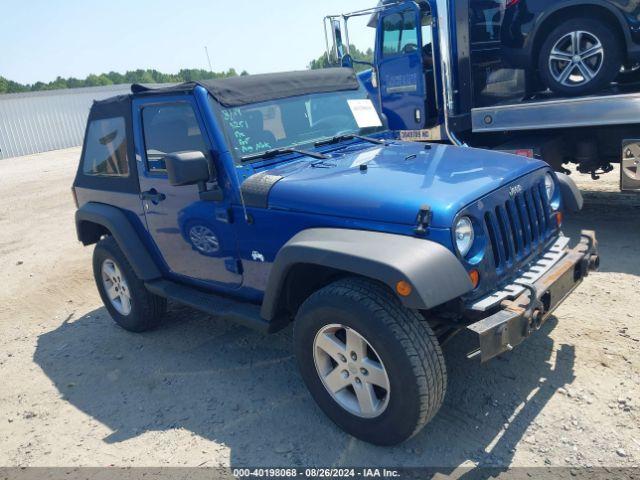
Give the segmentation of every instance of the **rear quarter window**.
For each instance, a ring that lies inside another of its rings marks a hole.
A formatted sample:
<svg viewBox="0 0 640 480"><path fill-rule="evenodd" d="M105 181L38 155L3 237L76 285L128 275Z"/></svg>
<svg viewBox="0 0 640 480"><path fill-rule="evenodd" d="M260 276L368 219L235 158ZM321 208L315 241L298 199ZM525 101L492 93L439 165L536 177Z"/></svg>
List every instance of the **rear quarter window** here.
<svg viewBox="0 0 640 480"><path fill-rule="evenodd" d="M84 175L106 177L129 177L129 166L127 152L127 142L125 126L125 120L122 116L113 118L101 119L91 121L88 128L84 156L82 162L82 170Z"/></svg>

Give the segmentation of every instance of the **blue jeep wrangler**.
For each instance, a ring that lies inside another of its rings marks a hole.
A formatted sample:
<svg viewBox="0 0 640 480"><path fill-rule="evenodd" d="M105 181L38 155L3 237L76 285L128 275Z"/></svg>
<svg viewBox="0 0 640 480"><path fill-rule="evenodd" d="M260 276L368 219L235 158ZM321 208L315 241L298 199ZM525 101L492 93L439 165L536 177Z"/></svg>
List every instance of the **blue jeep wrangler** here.
<svg viewBox="0 0 640 480"><path fill-rule="evenodd" d="M447 379L441 344L465 328L477 335L477 349L469 354L485 361L514 347L539 328L548 316L598 263L596 236L586 230L573 248L561 233L562 211L581 209L582 199L573 182L539 160L466 148L400 141L385 126L351 69L331 69L233 78L153 89L135 85L131 94L94 103L90 113L79 169L73 187L77 201L76 228L83 245L95 244L93 267L97 287L109 313L122 328L139 333L157 326L170 300L267 332L275 332L293 322L295 349L302 377L321 409L345 431L369 442L384 445L396 444L416 434L436 413L444 400Z"/></svg>

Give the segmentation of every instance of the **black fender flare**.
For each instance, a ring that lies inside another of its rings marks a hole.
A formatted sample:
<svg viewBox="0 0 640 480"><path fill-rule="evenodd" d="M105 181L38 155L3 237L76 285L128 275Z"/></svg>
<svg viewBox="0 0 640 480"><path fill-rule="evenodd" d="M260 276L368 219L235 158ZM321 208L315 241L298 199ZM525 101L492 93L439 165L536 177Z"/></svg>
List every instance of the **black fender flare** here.
<svg viewBox="0 0 640 480"><path fill-rule="evenodd" d="M96 243L97 239L92 235L87 235L85 226L86 222L102 226L110 232L127 258L138 278L144 281L148 281L161 278L161 272L130 221L122 210L116 207L90 201L77 210L75 215L76 229L79 240L85 245Z"/></svg>
<svg viewBox="0 0 640 480"><path fill-rule="evenodd" d="M261 317L271 321L277 314L278 300L283 291L288 272L294 265L307 264L323 266L376 280L386 284L395 294L397 281L408 281L412 287L412 293L406 297L397 296L407 308L428 310L471 291L473 287L468 274L456 256L445 247L435 242L421 238L378 232L344 229L314 228L301 231L289 240L277 254L270 273L261 309Z"/></svg>

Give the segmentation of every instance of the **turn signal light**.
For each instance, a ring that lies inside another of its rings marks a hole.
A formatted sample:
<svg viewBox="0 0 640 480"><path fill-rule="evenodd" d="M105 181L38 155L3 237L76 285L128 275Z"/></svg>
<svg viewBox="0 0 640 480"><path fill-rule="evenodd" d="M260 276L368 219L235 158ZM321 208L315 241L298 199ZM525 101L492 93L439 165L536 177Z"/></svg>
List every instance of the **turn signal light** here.
<svg viewBox="0 0 640 480"><path fill-rule="evenodd" d="M399 281L396 285L396 290L399 295L404 297L408 297L412 292L412 286L407 282L403 280Z"/></svg>
<svg viewBox="0 0 640 480"><path fill-rule="evenodd" d="M480 277L479 271L474 269L474 270L469 271L469 277L472 283L474 290L479 285Z"/></svg>
<svg viewBox="0 0 640 480"><path fill-rule="evenodd" d="M562 226L563 222L563 214L562 212L558 212L555 214L556 218L557 226L560 227Z"/></svg>

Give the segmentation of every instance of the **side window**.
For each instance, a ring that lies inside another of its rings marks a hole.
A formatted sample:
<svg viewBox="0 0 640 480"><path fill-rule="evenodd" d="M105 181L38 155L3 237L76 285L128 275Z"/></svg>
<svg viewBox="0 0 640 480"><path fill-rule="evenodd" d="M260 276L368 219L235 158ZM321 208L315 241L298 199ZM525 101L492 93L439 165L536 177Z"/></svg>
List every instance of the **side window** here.
<svg viewBox="0 0 640 480"><path fill-rule="evenodd" d="M402 15L398 13L387 16L383 19L383 52L384 56L393 55L397 54L399 51L399 47L402 27L403 19Z"/></svg>
<svg viewBox="0 0 640 480"><path fill-rule="evenodd" d="M471 40L474 42L487 42L500 40L500 32L506 6L509 2L506 0L472 0L470 3L470 18Z"/></svg>
<svg viewBox="0 0 640 480"><path fill-rule="evenodd" d="M429 14L424 14L421 21L422 43L423 48L428 46L430 49L433 42L432 19L432 16Z"/></svg>
<svg viewBox="0 0 640 480"><path fill-rule="evenodd" d="M83 174L92 176L129 177L129 167L127 153L127 143L124 118L119 117L91 121L87 133L86 146L83 161Z"/></svg>
<svg viewBox="0 0 640 480"><path fill-rule="evenodd" d="M148 167L150 172L162 172L166 171L164 158L167 154L188 151L200 151L209 156L208 149L198 124L194 110L189 103L170 103L172 104L155 105L144 107L142 111L142 121Z"/></svg>
<svg viewBox="0 0 640 480"><path fill-rule="evenodd" d="M416 24L413 11L408 11L401 13L391 14L383 19L383 55L386 56L415 52L418 48L418 38Z"/></svg>
<svg viewBox="0 0 640 480"><path fill-rule="evenodd" d="M403 13L403 26L400 50L403 53L409 53L418 50L418 40L417 27L415 19L415 15L413 11L408 11Z"/></svg>

